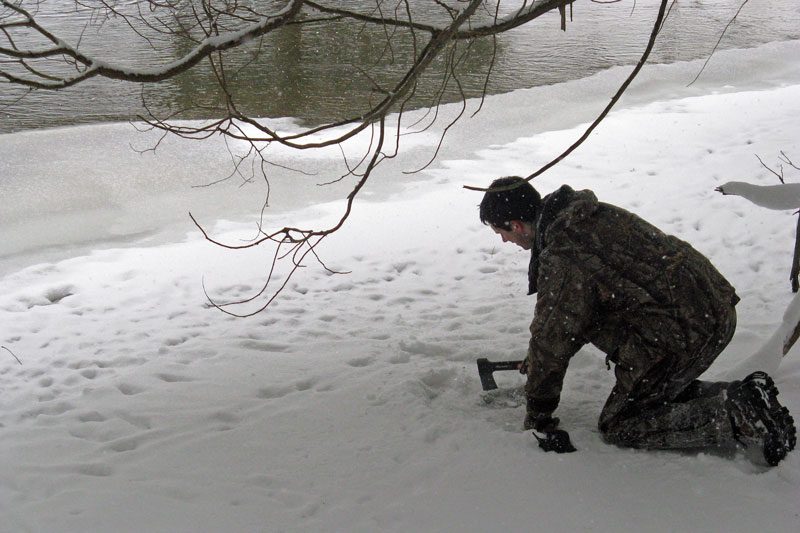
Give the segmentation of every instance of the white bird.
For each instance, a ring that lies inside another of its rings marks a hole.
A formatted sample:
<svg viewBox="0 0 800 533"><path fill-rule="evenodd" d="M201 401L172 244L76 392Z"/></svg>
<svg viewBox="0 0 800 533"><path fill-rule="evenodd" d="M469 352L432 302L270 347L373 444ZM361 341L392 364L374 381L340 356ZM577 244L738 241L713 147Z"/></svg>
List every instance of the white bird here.
<svg viewBox="0 0 800 533"><path fill-rule="evenodd" d="M751 184L744 182L732 181L715 188L715 190L725 195L733 195L740 196L759 206L775 210L779 210L800 209L800 183L781 184L765 186Z"/></svg>

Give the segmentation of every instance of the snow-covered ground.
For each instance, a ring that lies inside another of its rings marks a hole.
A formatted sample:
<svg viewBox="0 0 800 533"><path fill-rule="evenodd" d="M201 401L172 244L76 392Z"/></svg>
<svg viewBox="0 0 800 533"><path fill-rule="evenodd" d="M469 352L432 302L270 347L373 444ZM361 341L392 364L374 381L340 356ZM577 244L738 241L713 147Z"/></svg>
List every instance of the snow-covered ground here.
<svg viewBox="0 0 800 533"><path fill-rule="evenodd" d="M600 353L589 345L573 359L558 413L579 451L565 456L540 451L532 434L522 431L521 375L498 372L499 391L482 393L474 360L522 358L535 299L525 295L527 254L502 242L476 219L479 195L460 186L485 185L496 176L530 173L573 141L628 69L616 69L590 79L489 98L481 114L456 126L438 164L397 184L397 166L388 165L374 178L347 225L319 248L328 266L352 273L332 276L314 262L298 272L268 311L248 319L233 319L206 305L203 286L222 300L247 297L259 288L270 259L270 251L226 252L205 242L180 211L171 232L136 241L140 227L129 202L108 200L115 188L105 187L78 212L62 213L49 193L47 177L63 177L62 193L75 192L98 168L127 177L136 162L117 158L135 132L123 124L0 136L6 181L25 171L29 193L14 198L31 201L29 211L3 205L18 237L0 267L0 532L434 531L793 532L800 530L800 451L770 470L750 462L741 451L680 453L635 451L602 444L595 422L613 381ZM708 373L710 378L747 372L753 355L778 328L792 296L788 279L797 220L790 211L771 211L713 189L730 180L774 185L778 179L760 165L754 154L777 169L780 150L800 162L800 41L715 55L705 79L687 88L700 63L648 67L621 105L574 155L534 182L545 193L563 183L594 190L600 199L626 207L705 252L739 290L739 328L730 346ZM773 372L784 403L800 418L800 347L780 361L767 355L757 363ZM267 223L323 224L339 214L341 203L304 206L298 200L296 212L270 211ZM60 152L60 161L32 156L38 146L61 146L69 138L97 142L102 152ZM214 221L204 218L216 237L231 242L252 234L253 222ZM47 227L71 243L68 225L78 223L84 244L71 250L46 247ZM141 210L161 208L185 185L179 178L161 200L125 198ZM210 162L187 159L157 168L200 173ZM131 216L111 231L108 223L125 211ZM787 181L800 181L800 173L784 165ZM426 141L411 147L424 162Z"/></svg>

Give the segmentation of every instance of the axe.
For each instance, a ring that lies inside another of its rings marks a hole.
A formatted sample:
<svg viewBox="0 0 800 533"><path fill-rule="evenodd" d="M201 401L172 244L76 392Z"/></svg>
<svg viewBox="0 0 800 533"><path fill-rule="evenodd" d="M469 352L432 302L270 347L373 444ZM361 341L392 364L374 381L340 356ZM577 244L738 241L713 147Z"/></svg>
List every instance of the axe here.
<svg viewBox="0 0 800 533"><path fill-rule="evenodd" d="M506 370L519 370L519 369L523 362L522 360L516 361L508 361L492 362L485 358L482 358L477 360L478 371L482 387L484 391L494 390L498 388L493 376L493 371Z"/></svg>

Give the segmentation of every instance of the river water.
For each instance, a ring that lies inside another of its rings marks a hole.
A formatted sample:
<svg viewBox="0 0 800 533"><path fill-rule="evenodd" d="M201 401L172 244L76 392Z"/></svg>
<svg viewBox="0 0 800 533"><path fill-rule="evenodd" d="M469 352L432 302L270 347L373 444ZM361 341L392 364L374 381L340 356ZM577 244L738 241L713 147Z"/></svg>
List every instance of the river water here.
<svg viewBox="0 0 800 533"><path fill-rule="evenodd" d="M241 109L256 117L291 117L314 124L341 119L365 107L371 96L371 82L353 66L373 65L368 78L389 87L413 52L411 39L397 38L388 54L380 31L342 22L288 27L269 35L256 54L254 45L227 53L224 62L236 75L231 83ZM490 95L577 79L614 66L635 63L644 49L659 2L655 0L624 1L606 4L577 0L566 32L560 31L558 13L551 13L499 37L495 47L490 38L477 41L457 71L461 87L449 84L443 102L460 100L462 89L467 97L479 96L486 86ZM0 85L0 133L69 125L132 120L144 111L142 101L159 114L190 108L181 118L211 118L221 113L213 108L218 99L212 70L202 64L186 74L164 82L148 86L98 79L59 92L37 91L24 95L20 89L4 84ZM49 0L41 3L42 21L57 34L111 63L152 67L172 61L189 49L178 42L152 48L118 20L107 20L100 26L89 26L74 12L72 0ZM651 62L667 63L708 57L726 26L738 10L743 0L683 0L675 2L651 57ZM796 0L749 0L718 46L722 48L746 48L772 41L800 39L800 3ZM429 107L440 85L442 62L433 66L422 79L411 107ZM364 1L344 0L339 4L364 6ZM486 76L494 55L492 73L487 86ZM424 5L428 0L416 0L415 5Z"/></svg>

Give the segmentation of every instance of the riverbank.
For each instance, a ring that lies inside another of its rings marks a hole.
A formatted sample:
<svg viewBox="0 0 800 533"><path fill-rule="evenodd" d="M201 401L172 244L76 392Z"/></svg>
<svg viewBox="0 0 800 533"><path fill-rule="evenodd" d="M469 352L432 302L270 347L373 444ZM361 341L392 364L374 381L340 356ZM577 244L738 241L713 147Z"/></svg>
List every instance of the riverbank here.
<svg viewBox="0 0 800 533"><path fill-rule="evenodd" d="M102 246L120 246L141 241L155 243L177 240L195 229L186 213L191 212L206 224L218 219L248 221L259 215L268 189L261 180L245 186L237 177L212 187L203 187L232 173L231 155L226 144L216 137L200 143L167 137L155 152L151 151L159 135L140 132L128 123L116 123L0 135L1 173L0 194L5 200L0 212L0 275L36 263L39 259L58 260ZM583 79L492 96L483 101L469 100L465 117L450 129L432 169L446 168L448 160L469 159L483 150L528 136L591 122L628 74L631 67L617 67ZM767 44L753 49L716 52L698 81L689 85L703 67L703 61L647 66L615 108L614 112L650 102L707 94L770 88L800 82L800 67L795 59L800 53L800 40ZM349 192L350 181L320 188L318 184L338 178L344 170L338 149L322 153L286 154L276 161L291 168L270 168L270 206L266 213L280 216L288 212L343 197ZM462 110L459 104L441 107L438 122L424 133L402 137L400 157L386 162L364 191L374 200L385 199L428 174L406 174L425 165L433 157L443 128ZM542 165L570 144L572 140L538 156L531 166ZM408 113L403 124L412 125L424 112ZM293 119L277 120L280 127L293 128ZM292 170L299 168L312 174L302 174Z"/></svg>

